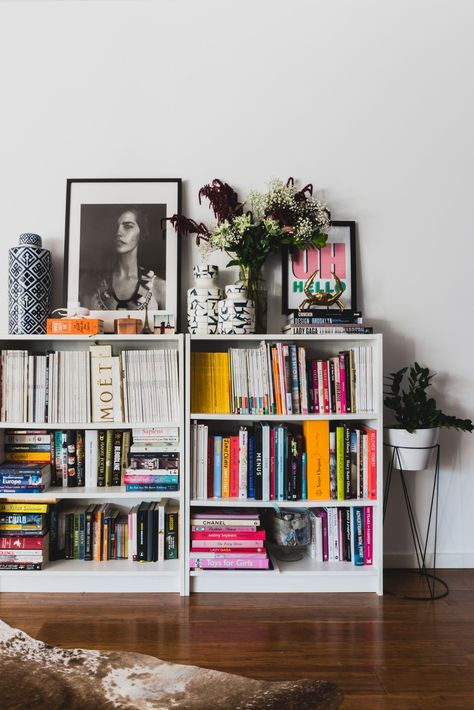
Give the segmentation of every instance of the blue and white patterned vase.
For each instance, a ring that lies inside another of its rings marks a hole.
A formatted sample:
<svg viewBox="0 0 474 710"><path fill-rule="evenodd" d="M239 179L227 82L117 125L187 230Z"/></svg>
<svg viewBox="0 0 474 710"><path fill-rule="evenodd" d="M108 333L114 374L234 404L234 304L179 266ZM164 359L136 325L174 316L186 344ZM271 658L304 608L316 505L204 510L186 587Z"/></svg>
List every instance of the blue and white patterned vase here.
<svg viewBox="0 0 474 710"><path fill-rule="evenodd" d="M9 334L41 334L46 332L46 324L51 308L52 280L52 261L50 251L42 248L42 239L38 234L24 233L19 236L19 245L9 249Z"/></svg>
<svg viewBox="0 0 474 710"><path fill-rule="evenodd" d="M246 285L240 280L234 284L225 287L226 298L218 303L218 328L217 332L220 334L250 334L255 333L255 305L254 301L248 299Z"/></svg>

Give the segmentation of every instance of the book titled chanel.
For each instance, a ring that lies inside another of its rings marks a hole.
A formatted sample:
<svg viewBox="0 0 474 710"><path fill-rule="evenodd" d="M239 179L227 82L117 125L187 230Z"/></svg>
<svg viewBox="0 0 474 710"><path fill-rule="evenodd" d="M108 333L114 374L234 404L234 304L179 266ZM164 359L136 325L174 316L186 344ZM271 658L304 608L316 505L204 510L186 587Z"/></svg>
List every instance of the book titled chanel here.
<svg viewBox="0 0 474 710"><path fill-rule="evenodd" d="M114 388L113 373L114 367L111 346L90 346L91 362L91 383L92 405L92 422L114 422Z"/></svg>

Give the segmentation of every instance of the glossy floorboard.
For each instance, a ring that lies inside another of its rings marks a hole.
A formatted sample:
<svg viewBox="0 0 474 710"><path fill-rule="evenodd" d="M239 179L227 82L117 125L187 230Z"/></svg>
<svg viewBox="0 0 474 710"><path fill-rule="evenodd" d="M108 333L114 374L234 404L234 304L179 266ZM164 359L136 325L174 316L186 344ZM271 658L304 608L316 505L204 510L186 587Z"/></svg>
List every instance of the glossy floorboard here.
<svg viewBox="0 0 474 710"><path fill-rule="evenodd" d="M414 602L387 595L381 598L371 594L219 595L197 595L188 599L173 595L80 595L0 594L0 615L3 620L50 644L61 646L136 651L156 656L162 659L272 680L303 678L334 680L345 694L343 710L408 710L474 708L474 570L444 570L439 574L449 583L450 595L435 602ZM391 574L386 578L392 589L409 591L415 583L411 575Z"/></svg>

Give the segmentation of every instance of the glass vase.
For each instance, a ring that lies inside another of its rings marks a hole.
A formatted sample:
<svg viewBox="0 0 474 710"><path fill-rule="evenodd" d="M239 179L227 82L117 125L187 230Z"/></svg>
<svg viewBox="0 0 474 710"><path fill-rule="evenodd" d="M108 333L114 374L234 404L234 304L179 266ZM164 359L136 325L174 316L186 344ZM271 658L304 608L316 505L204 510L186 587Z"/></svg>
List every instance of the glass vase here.
<svg viewBox="0 0 474 710"><path fill-rule="evenodd" d="M240 265L240 280L245 284L247 291L248 299L255 302L255 333L265 334L267 330L267 293L266 282L262 275L262 269L255 269L250 266L244 266Z"/></svg>

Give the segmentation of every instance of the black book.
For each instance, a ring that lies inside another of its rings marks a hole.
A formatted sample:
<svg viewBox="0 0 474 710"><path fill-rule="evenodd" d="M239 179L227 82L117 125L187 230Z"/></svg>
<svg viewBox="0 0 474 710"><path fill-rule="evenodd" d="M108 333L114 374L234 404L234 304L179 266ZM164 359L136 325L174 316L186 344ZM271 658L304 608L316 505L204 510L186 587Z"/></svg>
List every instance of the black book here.
<svg viewBox="0 0 474 710"><path fill-rule="evenodd" d="M139 506L137 512L137 561L147 561L147 526L148 510L152 503L143 501Z"/></svg>
<svg viewBox="0 0 474 710"><path fill-rule="evenodd" d="M302 457L304 446L304 439L303 434L299 433L295 435L297 464L296 466L297 470L296 487L296 500L302 500Z"/></svg>
<svg viewBox="0 0 474 710"><path fill-rule="evenodd" d="M288 435L288 477L287 500L297 500L297 486L298 456L296 440L295 436L291 432Z"/></svg>
<svg viewBox="0 0 474 710"><path fill-rule="evenodd" d="M336 413L336 397L335 374L335 365L333 359L328 359L328 370L329 388L330 410L331 413Z"/></svg>
<svg viewBox="0 0 474 710"><path fill-rule="evenodd" d="M97 507L96 504L90 504L87 508L85 512L85 530L84 553L84 560L93 560L93 527L94 515Z"/></svg>
<svg viewBox="0 0 474 710"><path fill-rule="evenodd" d="M77 487L78 483L77 472L76 440L76 430L67 430L66 437L67 459L67 479L68 487Z"/></svg>
<svg viewBox="0 0 474 710"><path fill-rule="evenodd" d="M178 559L179 554L178 551L178 525L179 519L177 510L173 510L169 511L165 511L165 560L170 559Z"/></svg>
<svg viewBox="0 0 474 710"><path fill-rule="evenodd" d="M122 456L122 448L123 430L113 430L113 440L112 463L112 486L121 486L121 476L122 464L121 460Z"/></svg>
<svg viewBox="0 0 474 710"><path fill-rule="evenodd" d="M147 551L148 549L147 560L155 563L158 559L158 515L159 517L158 503L153 503L148 513L147 544L148 542Z"/></svg>

